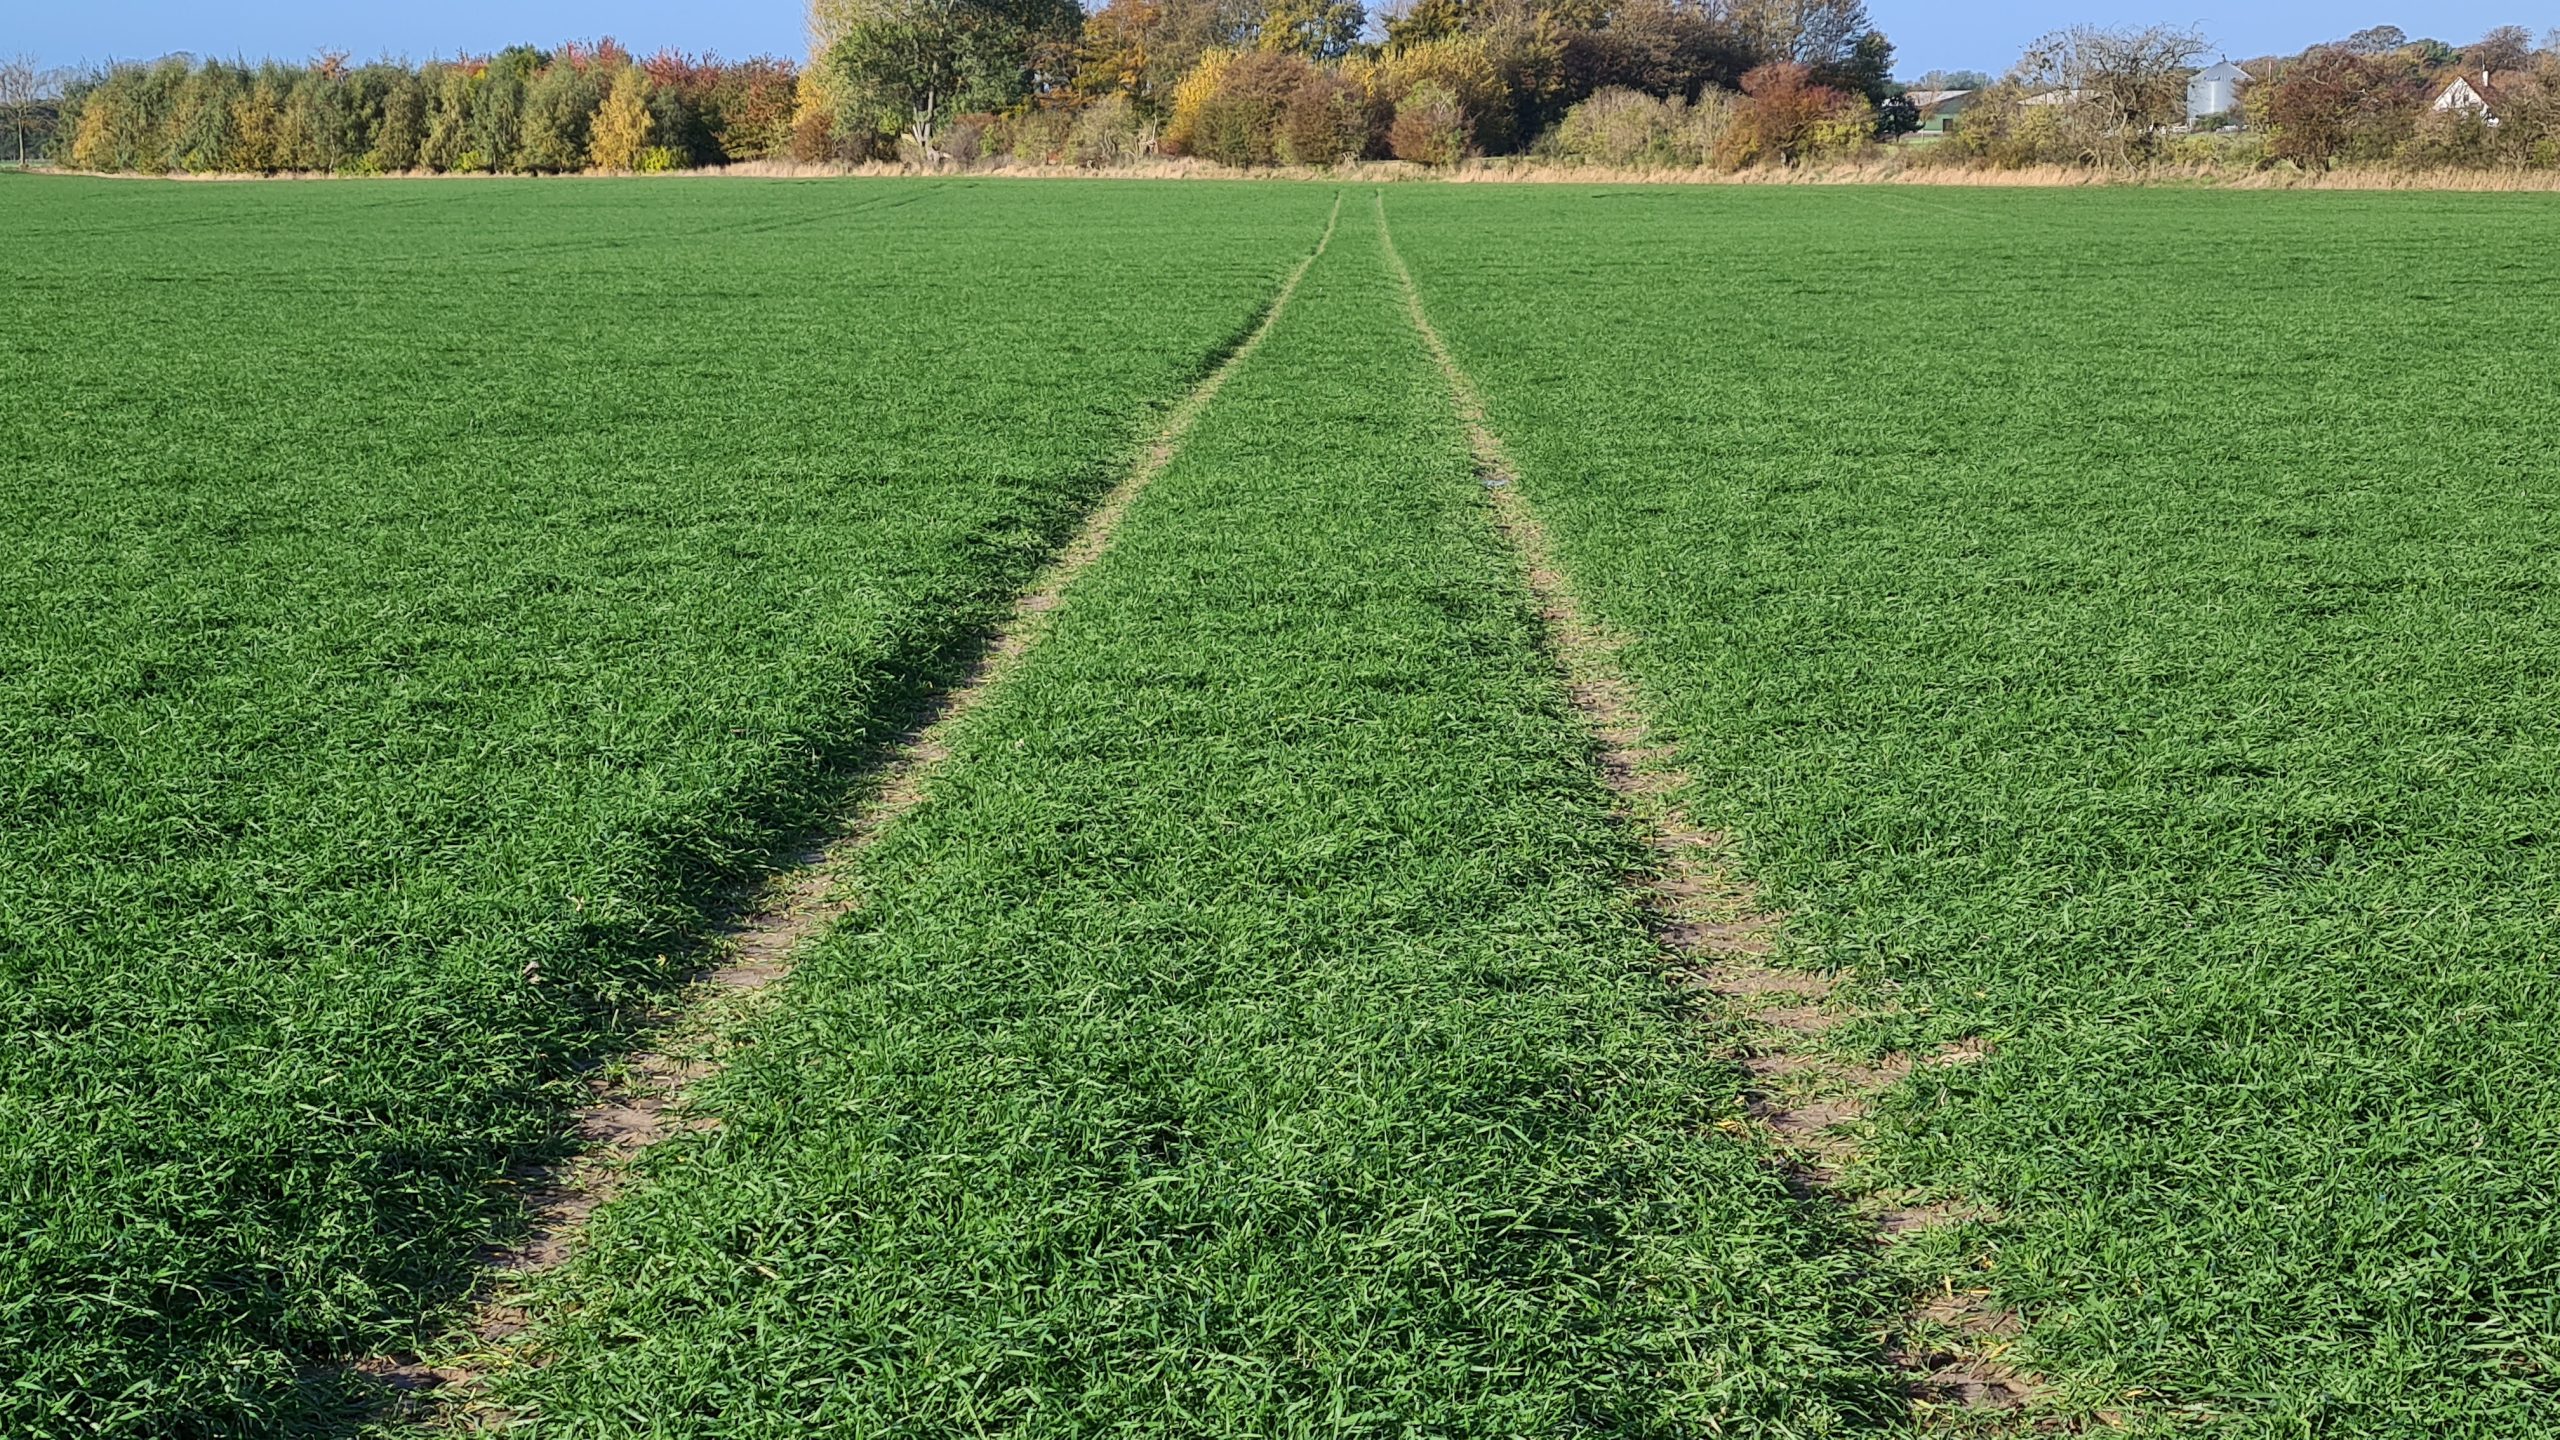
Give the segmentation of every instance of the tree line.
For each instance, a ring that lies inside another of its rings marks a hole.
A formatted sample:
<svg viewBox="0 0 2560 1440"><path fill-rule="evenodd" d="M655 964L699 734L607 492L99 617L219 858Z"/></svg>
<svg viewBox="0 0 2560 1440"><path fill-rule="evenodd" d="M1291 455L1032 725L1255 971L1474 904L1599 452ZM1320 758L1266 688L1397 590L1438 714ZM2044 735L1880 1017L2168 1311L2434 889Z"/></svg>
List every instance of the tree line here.
<svg viewBox="0 0 2560 1440"><path fill-rule="evenodd" d="M927 165L999 157L1032 163L1104 164L1138 154L1190 155L1239 167L1392 158L1429 164L1590 142L1595 134L1643 131L1665 162L1743 164L1855 148L1894 126L1892 48L1859 0L1422 0L1375 18L1356 0L1114 0L1089 15L1067 0L814 0L811 102L825 114L804 117L804 136L823 139L839 158L904 158ZM1609 124L1567 125L1569 115L1596 100Z"/></svg>
<svg viewBox="0 0 2560 1440"><path fill-rule="evenodd" d="M766 57L737 62L664 53L641 60L609 41L545 51L521 46L480 58L352 65L340 54L302 65L168 58L76 78L63 89L55 122L55 155L78 169L149 172L547 173L595 169L645 172L789 155L803 72L796 62Z"/></svg>
<svg viewBox="0 0 2560 1440"><path fill-rule="evenodd" d="M1392 157L1431 165L1538 148L1559 156L1687 164L1796 160L1858 148L1896 125L1890 46L1858 0L1422 0L1375 18L1356 0L1115 0L1089 15L1073 0L813 0L810 62L636 57L610 41L411 64L325 55L307 65L171 58L73 77L53 108L53 156L80 169L153 172L511 173L667 169L765 159L1111 165L1151 155L1192 156L1243 167Z"/></svg>
<svg viewBox="0 0 2560 1440"><path fill-rule="evenodd" d="M2466 47L2410 36L2395 26L2375 26L2295 55L2250 60L2232 112L2189 123L2186 79L2212 52L2201 34L2189 28L2156 26L2118 29L2074 28L2040 39L1999 81L1988 81L1970 98L1948 140L1928 153L1933 161L2003 168L2041 164L2124 167L2167 161L2242 167L2274 164L2319 171L2346 165L2412 169L2560 167L2560 30L2538 44L2524 27L2501 25ZM2459 78L2485 103L2439 107L2437 102Z"/></svg>
<svg viewBox="0 0 2560 1440"><path fill-rule="evenodd" d="M43 83L27 63L0 67L0 104L60 160L94 170L365 173L653 170L764 160L1111 166L1158 154L1244 167L1392 158L1431 166L1511 153L1620 167L1736 167L1850 156L1913 128L1920 119L1861 0L1413 0L1374 16L1357 0L1115 0L1088 14L1073 0L813 0L810 60L637 57L609 41L408 65L328 55L306 65L166 59ZM2212 51L2192 28L2069 28L2038 40L2005 75L1932 74L1920 88L1972 91L1951 134L1904 156L1913 163L1986 167L2208 165L2560 166L2560 32L2543 42L2510 25L2461 48L2379 26L2293 56L2252 60L2233 113L2190 124L2186 81ZM2492 106L2436 106L2456 75L2491 96Z"/></svg>

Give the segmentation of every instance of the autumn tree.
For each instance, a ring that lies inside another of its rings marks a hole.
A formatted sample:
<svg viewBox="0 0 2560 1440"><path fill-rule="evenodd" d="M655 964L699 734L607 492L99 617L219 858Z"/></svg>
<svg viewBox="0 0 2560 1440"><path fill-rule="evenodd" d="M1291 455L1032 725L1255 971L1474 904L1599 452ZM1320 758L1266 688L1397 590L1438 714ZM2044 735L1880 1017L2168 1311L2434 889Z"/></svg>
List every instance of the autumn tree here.
<svg viewBox="0 0 2560 1440"><path fill-rule="evenodd" d="M637 66L626 66L615 74L604 101L593 117L587 162L596 170L629 171L638 169L651 140L653 121L650 103L652 85L648 75Z"/></svg>
<svg viewBox="0 0 2560 1440"><path fill-rule="evenodd" d="M82 168L193 172L574 170L597 164L626 168L645 160L724 159L723 144L769 153L786 133L796 69L789 61L759 60L733 66L713 60L671 62L683 85L663 86L611 41L565 45L550 55L518 49L487 59L432 61L418 69L387 61L351 67L343 55L325 54L304 65L169 59L146 66L120 65L78 82L63 102L72 162ZM702 138L704 117L716 118L718 139ZM9 154L7 131L0 127L0 160Z"/></svg>
<svg viewBox="0 0 2560 1440"><path fill-rule="evenodd" d="M2269 81L2250 88L2247 99L2253 125L2267 133L2271 154L2307 167L2324 169L2341 162L2369 162L2387 159L2412 136L2428 99L2428 76L2417 58L2400 50L2372 52L2339 46L2314 48Z"/></svg>
<svg viewBox="0 0 2560 1440"><path fill-rule="evenodd" d="M1256 30L1256 48L1298 54L1321 60L1337 59L1350 51L1366 25L1366 12L1359 0L1267 0Z"/></svg>
<svg viewBox="0 0 2560 1440"><path fill-rule="evenodd" d="M1464 152L1470 119L1458 97L1450 89L1433 81L1414 87L1397 102L1389 135L1390 150L1396 158L1429 166L1443 167L1455 164Z"/></svg>
<svg viewBox="0 0 2560 1440"><path fill-rule="evenodd" d="M1237 167L1268 166L1280 161L1285 118L1291 102L1320 72L1306 57L1282 50L1255 50L1227 56L1216 51L1196 72L1206 83L1176 113L1182 151Z"/></svg>
<svg viewBox="0 0 2560 1440"><path fill-rule="evenodd" d="M1158 115L1170 107L1172 88L1212 50L1267 50L1322 60L1338 59L1355 47L1367 19L1359 0L1113 0L1084 19L1077 55L1077 91L1089 95L1120 94Z"/></svg>
<svg viewBox="0 0 2560 1440"><path fill-rule="evenodd" d="M1161 118L1171 111L1175 87L1212 51L1256 48L1262 13L1247 0L1112 0L1084 20L1076 61L1075 90L1089 97L1123 95L1144 115Z"/></svg>
<svg viewBox="0 0 2560 1440"><path fill-rule="evenodd" d="M1160 110L1169 102L1171 87L1186 67L1174 65L1165 51L1166 8L1161 0L1115 0L1087 17L1079 39L1075 88L1091 99L1117 95L1150 110Z"/></svg>
<svg viewBox="0 0 2560 1440"><path fill-rule="evenodd" d="M1371 145L1370 107L1366 96L1332 67L1313 67L1289 94L1281 118L1278 157L1287 164L1322 167L1361 157Z"/></svg>
<svg viewBox="0 0 2560 1440"><path fill-rule="evenodd" d="M1825 152L1844 150L1872 134L1872 119L1862 99L1818 82L1811 67L1795 62L1775 62L1758 67L1742 78L1743 100L1737 108L1724 163L1738 166L1770 161L1794 163Z"/></svg>

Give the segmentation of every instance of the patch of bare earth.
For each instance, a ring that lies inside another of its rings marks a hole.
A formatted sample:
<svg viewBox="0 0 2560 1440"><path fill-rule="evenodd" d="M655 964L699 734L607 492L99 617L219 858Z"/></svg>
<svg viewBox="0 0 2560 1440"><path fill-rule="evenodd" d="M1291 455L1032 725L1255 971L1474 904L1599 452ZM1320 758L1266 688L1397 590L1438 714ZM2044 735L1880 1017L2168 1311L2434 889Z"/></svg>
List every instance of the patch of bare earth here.
<svg viewBox="0 0 2560 1440"><path fill-rule="evenodd" d="M789 975L799 951L855 907L850 888L857 859L885 830L924 801L934 772L950 754L952 735L1005 681L1049 630L1076 580L1105 553L1131 505L1170 464L1190 430L1233 373L1261 344L1334 234L1341 206L1338 196L1315 248L1289 272L1251 331L1176 405L1120 480L1022 594L960 682L931 700L921 721L892 747L863 803L835 836L781 861L759 898L714 940L718 960L659 1018L657 1046L594 1073L587 1100L569 1117L580 1151L564 1165L514 1174L527 1222L522 1239L483 1252L484 1281L468 1315L437 1357L378 1355L352 1367L395 1393L407 1415L475 1428L502 1428L512 1418L488 1396L488 1380L501 1366L517 1362L506 1346L527 1329L526 1282L568 1258L589 1216L625 1186L640 1155L673 1134L717 1127L717 1119L684 1106L687 1090L722 1068L721 1039L759 996Z"/></svg>
<svg viewBox="0 0 2560 1440"><path fill-rule="evenodd" d="M1377 221L1414 325L1451 389L1499 528L1520 560L1573 707L1594 736L1598 770L1652 856L1651 872L1631 877L1676 984L1707 994L1741 1023L1746 1124L1772 1147L1774 1159L1800 1193L1823 1195L1871 1220L1879 1246L1976 1217L1977 1211L1946 1202L1906 1202L1856 1191L1843 1176L1862 1145L1861 1124L1872 1101L1920 1064L1966 1063L1982 1053L1970 1043L1920 1061L1901 1055L1864 1063L1833 1054L1821 1045L1823 1035L1874 1010L1853 1007L1837 978L1773 964L1783 917L1768 912L1727 863L1724 838L1689 821L1674 798L1687 780L1673 765L1674 747L1660 743L1619 657L1625 642L1593 621L1556 562L1549 538L1521 493L1515 466L1490 426L1479 394L1430 320L1410 270L1394 247L1380 194ZM2023 1410L2043 1387L2004 1358L2022 1328L2017 1317L1990 1304L1986 1293L1949 1286L1945 1297L1924 1297L1891 1341L1891 1357L1905 1369L1918 1417L1977 1425L2026 1420Z"/></svg>

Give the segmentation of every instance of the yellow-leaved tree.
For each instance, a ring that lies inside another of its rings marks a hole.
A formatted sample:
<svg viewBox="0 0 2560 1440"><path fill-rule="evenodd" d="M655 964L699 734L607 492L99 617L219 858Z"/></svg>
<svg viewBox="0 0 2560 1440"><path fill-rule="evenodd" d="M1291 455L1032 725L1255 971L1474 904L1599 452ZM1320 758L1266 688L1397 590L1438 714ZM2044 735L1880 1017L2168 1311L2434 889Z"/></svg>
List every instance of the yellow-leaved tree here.
<svg viewBox="0 0 2560 1440"><path fill-rule="evenodd" d="M1217 92L1227 72L1239 58L1238 52L1216 47L1204 53L1195 66L1179 80L1173 88L1169 119L1162 137L1162 144L1167 151L1176 155L1192 153L1197 144L1200 117Z"/></svg>
<svg viewBox="0 0 2560 1440"><path fill-rule="evenodd" d="M615 77L606 99L596 113L592 126L588 160L596 170L629 171L638 169L651 140L652 116L649 105L651 81L638 66L626 66Z"/></svg>
<svg viewBox="0 0 2560 1440"><path fill-rule="evenodd" d="M848 98L842 75L829 58L837 45L880 8L876 0L810 0L808 22L810 45L809 62L801 71L796 90L791 149L794 160L813 161L847 158L847 137L840 134Z"/></svg>

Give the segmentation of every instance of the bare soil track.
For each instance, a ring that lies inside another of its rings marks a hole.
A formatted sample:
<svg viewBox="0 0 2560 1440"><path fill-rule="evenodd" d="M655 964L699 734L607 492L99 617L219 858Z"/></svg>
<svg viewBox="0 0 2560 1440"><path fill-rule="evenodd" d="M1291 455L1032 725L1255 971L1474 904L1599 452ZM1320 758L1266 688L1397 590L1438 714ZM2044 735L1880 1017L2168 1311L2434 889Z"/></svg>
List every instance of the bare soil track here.
<svg viewBox="0 0 2560 1440"><path fill-rule="evenodd" d="M715 1127L716 1119L684 1109L686 1091L719 1069L718 1022L790 974L797 953L855 905L849 888L856 860L879 835L925 800L935 769L950 755L952 733L1008 678L1049 629L1075 581L1108 549L1123 518L1142 492L1167 468L1201 414L1279 320L1308 271L1330 245L1342 206L1338 195L1317 243L1289 272L1248 331L1177 404L1120 479L1022 594L961 682L933 699L919 723L895 746L842 831L783 862L763 895L717 938L722 963L704 973L660 1025L658 1047L629 1057L592 1078L589 1098L569 1119L583 1150L567 1165L521 1176L528 1229L523 1240L486 1252L487 1277L458 1337L464 1355L441 1364L412 1355L376 1357L355 1367L396 1391L431 1397L424 1408L445 1412L486 1407L483 1392L499 1346L526 1328L520 1283L568 1258L585 1220L620 1188L638 1156L677 1132Z"/></svg>
<svg viewBox="0 0 2560 1440"><path fill-rule="evenodd" d="M1768 964L1783 917L1769 913L1727 864L1725 839L1694 824L1675 798L1687 783L1651 723L1619 656L1625 642L1593 619L1555 559L1551 541L1520 489L1518 470L1489 423L1482 397L1429 317L1413 274L1394 245L1381 191L1372 195L1383 245L1420 337L1447 381L1490 500L1494 523L1516 553L1572 704L1595 739L1595 760L1624 817L1654 857L1653 872L1631 878L1673 975L1730 1008L1750 1035L1738 1059L1752 1078L1743 1098L1795 1186L1851 1207L1871 1220L1879 1243L1959 1220L1971 1212L1949 1203L1909 1203L1853 1191L1841 1173L1859 1145L1856 1128L1874 1097L1909 1073L1914 1064L1963 1064L1979 1058L1979 1049L1959 1045L1919 1063L1903 1055L1864 1065L1825 1053L1812 1041L1855 1016L1836 978ZM1923 1423L1951 1411L1969 1419L2018 1411L2040 1387L2002 1359L2021 1327L2018 1318L1951 1284L1940 1294L1922 1296L1891 1342L1892 1357L1910 1373L1913 1402Z"/></svg>

